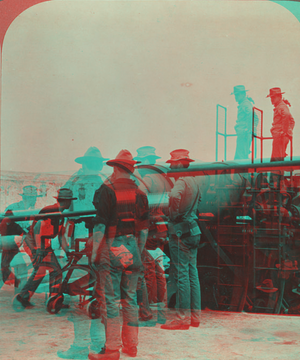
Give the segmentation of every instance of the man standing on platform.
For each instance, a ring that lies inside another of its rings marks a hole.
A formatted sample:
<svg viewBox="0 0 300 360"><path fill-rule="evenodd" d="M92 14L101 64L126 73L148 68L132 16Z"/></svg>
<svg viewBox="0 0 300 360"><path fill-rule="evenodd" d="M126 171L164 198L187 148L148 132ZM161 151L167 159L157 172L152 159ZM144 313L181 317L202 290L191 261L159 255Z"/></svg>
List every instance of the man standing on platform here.
<svg viewBox="0 0 300 360"><path fill-rule="evenodd" d="M237 121L236 120L235 130L237 135L236 146L236 150L234 160L244 160L249 158L251 142L252 142L252 110L254 102L253 99L247 96L246 93L249 90L245 90L245 85L239 85L234 87L234 91L230 94L235 96L235 99L238 104ZM254 130L256 133L256 128L259 120L256 114L254 116L255 123L254 126Z"/></svg>
<svg viewBox="0 0 300 360"><path fill-rule="evenodd" d="M288 100L282 98L282 94L281 89L277 87L270 89L267 97L270 97L272 105L274 106L274 114L271 132L273 138L272 149L271 161L284 161L284 158L287 156L286 151L288 143L292 139L295 122L289 110L288 106L290 107L291 105Z"/></svg>

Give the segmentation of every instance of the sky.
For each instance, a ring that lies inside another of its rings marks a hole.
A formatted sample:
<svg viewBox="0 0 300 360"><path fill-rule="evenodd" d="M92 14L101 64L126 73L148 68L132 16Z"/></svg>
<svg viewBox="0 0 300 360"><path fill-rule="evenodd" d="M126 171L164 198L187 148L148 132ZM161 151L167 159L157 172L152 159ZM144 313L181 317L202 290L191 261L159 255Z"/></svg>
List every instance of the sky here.
<svg viewBox="0 0 300 360"><path fill-rule="evenodd" d="M206 161L215 161L216 104L220 104L228 108L228 133L233 133L236 119L237 105L231 93L235 85L244 84L256 106L264 111L264 135L269 137L273 114L272 105L266 96L272 87L279 86L292 105L290 109L296 123L294 134L294 155L300 155L300 146L295 139L299 138L300 128L298 121L300 116L299 99L300 91L299 70L300 48L300 24L293 14L279 4L263 1L54 1L35 5L17 17L8 30L4 41L2 57L1 162L2 170L37 172L51 172L76 170L79 166L73 159L83 155L90 146L97 146L104 157L114 158L121 149L128 149L135 157L137 148L146 145L154 146L158 155L167 161L170 151L179 148L189 149L191 158ZM235 148L235 138L230 138L228 142L227 159L233 159ZM271 141L264 146L265 156L271 156ZM221 148L218 159L225 158Z"/></svg>

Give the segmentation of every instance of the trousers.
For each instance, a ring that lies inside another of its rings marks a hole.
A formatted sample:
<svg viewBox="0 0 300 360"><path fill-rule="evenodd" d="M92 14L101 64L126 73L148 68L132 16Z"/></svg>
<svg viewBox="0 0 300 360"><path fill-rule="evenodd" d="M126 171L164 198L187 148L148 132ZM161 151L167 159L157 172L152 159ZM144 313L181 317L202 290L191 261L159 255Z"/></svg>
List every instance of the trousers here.
<svg viewBox="0 0 300 360"><path fill-rule="evenodd" d="M172 269L175 282L177 286L176 301L176 318L185 325L189 325L191 321L196 322L200 321L201 305L201 298L200 285L197 264L197 247L200 241L200 235L190 236L182 239L177 237L176 235L171 235L169 243Z"/></svg>
<svg viewBox="0 0 300 360"><path fill-rule="evenodd" d="M290 140L291 139L287 136L282 136L280 137L275 137L273 138L272 147L271 161L284 161L284 159L287 155L286 152L287 146Z"/></svg>
<svg viewBox="0 0 300 360"><path fill-rule="evenodd" d="M60 286L62 279L62 275L61 268L55 255L52 249L49 249L46 255L40 264L34 267L34 269L30 277L20 293L20 296L25 299L30 299L30 298L36 290L46 275L46 270L50 271L49 272L50 281L49 285L49 289L51 296L57 295L59 291Z"/></svg>
<svg viewBox="0 0 300 360"><path fill-rule="evenodd" d="M138 279L140 275L140 270L127 270L120 268L110 267L99 269L95 295L99 302L102 320L105 326L106 334L106 349L113 350L120 350L122 346L128 347L137 346L138 344L138 313L137 298L136 294ZM120 311L120 304L122 307L122 314Z"/></svg>
<svg viewBox="0 0 300 360"><path fill-rule="evenodd" d="M244 134L241 134L237 135L236 146L236 150L234 160L241 160L248 159L249 157L250 151L250 147L252 142L252 138L251 134L246 134L248 133Z"/></svg>

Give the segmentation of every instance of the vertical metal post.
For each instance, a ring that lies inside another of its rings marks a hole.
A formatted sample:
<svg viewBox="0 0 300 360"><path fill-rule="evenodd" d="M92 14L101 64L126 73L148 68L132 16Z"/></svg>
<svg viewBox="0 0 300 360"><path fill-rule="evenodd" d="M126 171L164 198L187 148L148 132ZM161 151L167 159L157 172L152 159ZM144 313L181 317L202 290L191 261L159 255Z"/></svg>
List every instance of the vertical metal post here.
<svg viewBox="0 0 300 360"><path fill-rule="evenodd" d="M254 150L255 146L254 141L255 137L254 136L254 119L255 111L253 106L252 111L252 155L251 153L252 165L254 162Z"/></svg>
<svg viewBox="0 0 300 360"><path fill-rule="evenodd" d="M224 133L224 161L228 160L227 159L227 108L224 108L225 112L225 123L224 130L225 128Z"/></svg>
<svg viewBox="0 0 300 360"><path fill-rule="evenodd" d="M290 159L292 162L293 156L293 137L291 137L290 142Z"/></svg>
<svg viewBox="0 0 300 360"><path fill-rule="evenodd" d="M263 161L263 113L261 110L261 135L260 133L261 141L261 164Z"/></svg>
<svg viewBox="0 0 300 360"><path fill-rule="evenodd" d="M218 122L218 111L219 105L217 105L216 108L216 163L218 160L218 139L219 135Z"/></svg>

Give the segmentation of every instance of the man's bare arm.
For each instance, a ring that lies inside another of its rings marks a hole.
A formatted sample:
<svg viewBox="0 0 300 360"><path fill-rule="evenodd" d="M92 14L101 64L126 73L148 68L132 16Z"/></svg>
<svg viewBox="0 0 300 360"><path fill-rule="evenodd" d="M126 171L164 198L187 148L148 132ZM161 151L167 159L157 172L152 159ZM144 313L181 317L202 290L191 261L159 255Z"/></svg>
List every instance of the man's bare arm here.
<svg viewBox="0 0 300 360"><path fill-rule="evenodd" d="M97 224L96 226L95 224L93 235L93 247L91 259L91 262L94 262L96 259L99 247L103 240L105 233L106 226L103 224Z"/></svg>
<svg viewBox="0 0 300 360"><path fill-rule="evenodd" d="M148 234L148 229L144 229L139 232L139 235L138 244L141 254L143 250L146 243L147 238Z"/></svg>

